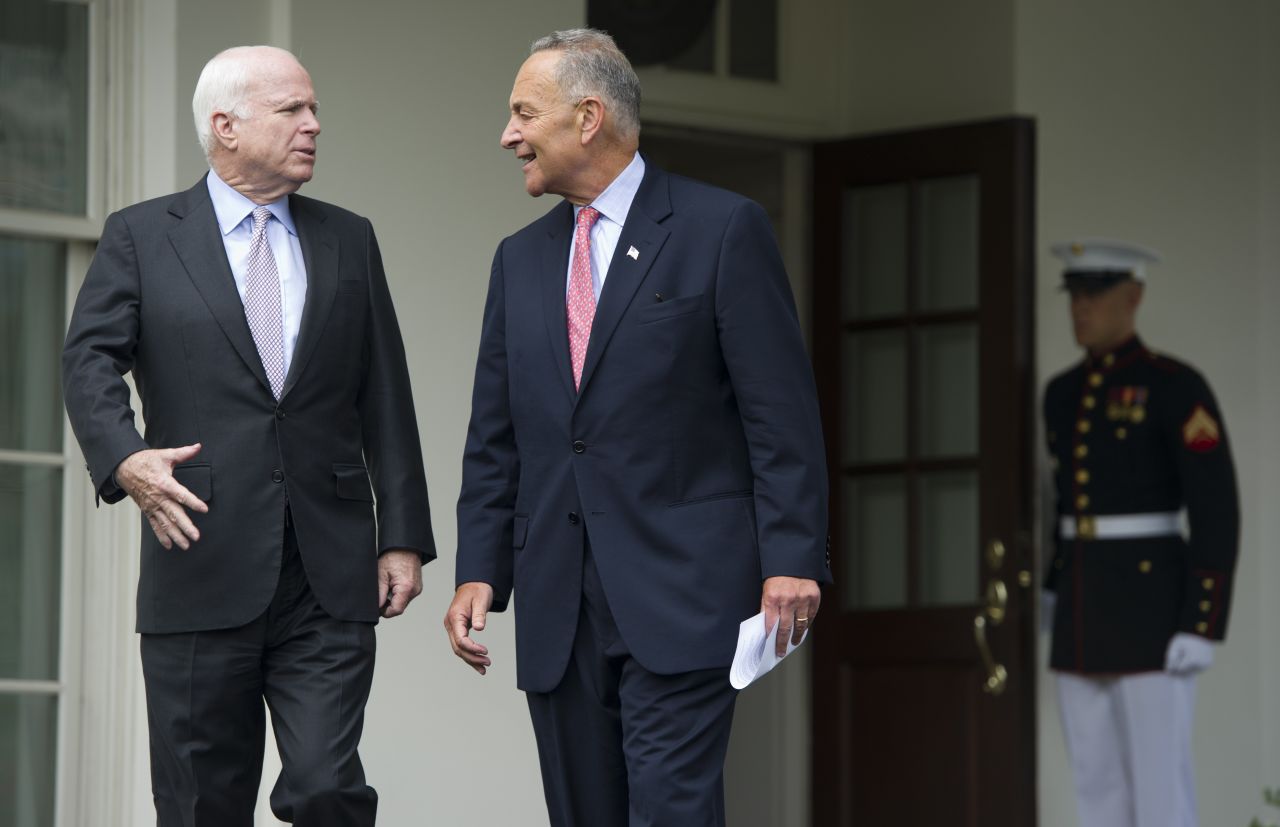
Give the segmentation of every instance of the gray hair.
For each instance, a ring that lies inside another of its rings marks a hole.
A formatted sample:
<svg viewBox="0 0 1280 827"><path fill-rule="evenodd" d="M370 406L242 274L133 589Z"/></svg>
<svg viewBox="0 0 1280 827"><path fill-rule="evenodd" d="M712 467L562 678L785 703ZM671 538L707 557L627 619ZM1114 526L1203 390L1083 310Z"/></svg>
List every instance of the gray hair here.
<svg viewBox="0 0 1280 827"><path fill-rule="evenodd" d="M563 53L554 76L560 89L567 99L575 103L589 96L598 96L604 100L607 109L613 116L618 133L623 137L636 138L641 130L639 113L641 93L639 80L629 61L608 33L594 29L580 28L555 32L534 42L529 54L552 50Z"/></svg>
<svg viewBox="0 0 1280 827"><path fill-rule="evenodd" d="M249 117L251 112L247 99L254 75L253 68L264 50L281 52L296 60L290 52L270 46L241 46L227 49L216 55L206 63L198 79L192 99L192 107L197 137L207 159L216 147L216 139L212 133L211 119L214 112L225 112L241 119Z"/></svg>

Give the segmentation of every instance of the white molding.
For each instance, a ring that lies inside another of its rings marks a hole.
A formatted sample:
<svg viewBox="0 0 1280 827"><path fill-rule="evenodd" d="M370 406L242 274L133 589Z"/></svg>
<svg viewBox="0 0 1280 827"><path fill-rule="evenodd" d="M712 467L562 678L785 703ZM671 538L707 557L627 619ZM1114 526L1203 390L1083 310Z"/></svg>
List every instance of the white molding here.
<svg viewBox="0 0 1280 827"><path fill-rule="evenodd" d="M51 680L5 679L0 679L0 694L24 694L57 695L62 692L65 687L65 681Z"/></svg>
<svg viewBox="0 0 1280 827"><path fill-rule="evenodd" d="M0 450L0 463L7 464L46 466L61 466L69 463L66 454L60 453L14 450Z"/></svg>
<svg viewBox="0 0 1280 827"><path fill-rule="evenodd" d="M141 525L137 509L127 502L113 507L97 507L90 483L77 462L68 462L65 487L65 533L68 567L64 583L65 619L75 657L67 668L77 676L76 715L66 720L75 724L76 747L64 761L66 785L60 800L60 827L129 827L155 820L150 791L144 697L134 623L134 607ZM100 122L105 149L100 174L100 202L106 211L174 189L174 95L176 68L177 0L102 0L94 4L100 11L102 59L93 65L98 69L102 103ZM73 300L90 258L88 246L74 245L68 260ZM68 427L66 439L68 453L78 458L79 453Z"/></svg>
<svg viewBox="0 0 1280 827"><path fill-rule="evenodd" d="M96 241L101 231L101 221L92 218L30 210L21 210L9 208L0 208L0 233L34 238L67 239Z"/></svg>

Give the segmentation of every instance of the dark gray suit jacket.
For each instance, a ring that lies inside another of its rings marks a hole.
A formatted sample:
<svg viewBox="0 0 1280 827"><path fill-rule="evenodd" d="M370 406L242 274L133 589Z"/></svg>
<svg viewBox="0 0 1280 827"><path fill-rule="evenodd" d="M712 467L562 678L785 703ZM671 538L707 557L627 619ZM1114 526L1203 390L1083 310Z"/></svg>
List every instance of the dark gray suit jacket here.
<svg viewBox="0 0 1280 827"><path fill-rule="evenodd" d="M308 272L306 302L293 359L279 403L273 398L237 293L204 179L187 191L131 206L110 216L73 312L62 361L65 402L98 496L111 503L127 496L111 479L118 462L139 449L203 443L199 456L175 469L175 478L210 505L208 514L191 514L202 538L188 550L164 550L143 518L137 628L147 634L236 627L264 612L274 592L280 565L287 502L311 587L326 612L339 619L372 622L378 618L376 564L379 552L404 547L435 558L424 471L404 349L371 222L334 206L294 194L289 201ZM132 370L147 432L138 435L124 375Z"/></svg>

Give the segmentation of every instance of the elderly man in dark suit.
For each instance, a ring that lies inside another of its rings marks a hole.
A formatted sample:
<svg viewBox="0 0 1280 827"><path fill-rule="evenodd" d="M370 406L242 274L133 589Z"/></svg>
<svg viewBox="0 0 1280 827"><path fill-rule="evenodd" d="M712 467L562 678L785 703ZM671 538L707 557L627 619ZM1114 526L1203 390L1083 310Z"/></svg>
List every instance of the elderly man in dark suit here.
<svg viewBox="0 0 1280 827"><path fill-rule="evenodd" d="M137 609L150 731L152 780L159 825L250 827L264 747L263 698L269 707L284 769L270 798L275 814L298 825L373 825L377 796L366 781L357 751L373 671L376 619L400 614L421 589L421 564L435 556L419 441L403 345L370 221L295 193L313 175L319 126L311 78L290 52L264 47L241 47L221 53L205 66L192 99L196 125L211 171L190 190L125 208L109 217L73 313L63 358L66 405L98 496L109 503L132 496L145 518ZM136 430L124 374L131 371L142 403L146 437Z"/></svg>
<svg viewBox="0 0 1280 827"><path fill-rule="evenodd" d="M727 677L740 621L762 610L781 626L774 644L781 650L813 622L826 578L826 471L814 384L786 274L764 210L740 196L665 173L638 154L639 83L627 60L604 33L576 29L539 40L516 77L502 145L517 156L528 194L564 197L547 215L502 242L495 256L482 329L458 518L457 592L445 620L455 652L482 674L490 663L487 649L469 636L515 595L518 684L526 693L537 738L548 809L554 825L723 825L723 770L735 697Z"/></svg>

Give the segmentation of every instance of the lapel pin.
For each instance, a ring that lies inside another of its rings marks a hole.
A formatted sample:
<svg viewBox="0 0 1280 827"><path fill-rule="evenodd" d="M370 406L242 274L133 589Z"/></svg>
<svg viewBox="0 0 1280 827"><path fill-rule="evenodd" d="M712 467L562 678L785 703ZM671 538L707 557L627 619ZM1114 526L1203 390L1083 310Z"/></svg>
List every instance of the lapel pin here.
<svg viewBox="0 0 1280 827"><path fill-rule="evenodd" d="M627 252L627 256L634 260L638 260L639 255L639 251L634 246L630 246Z"/></svg>

